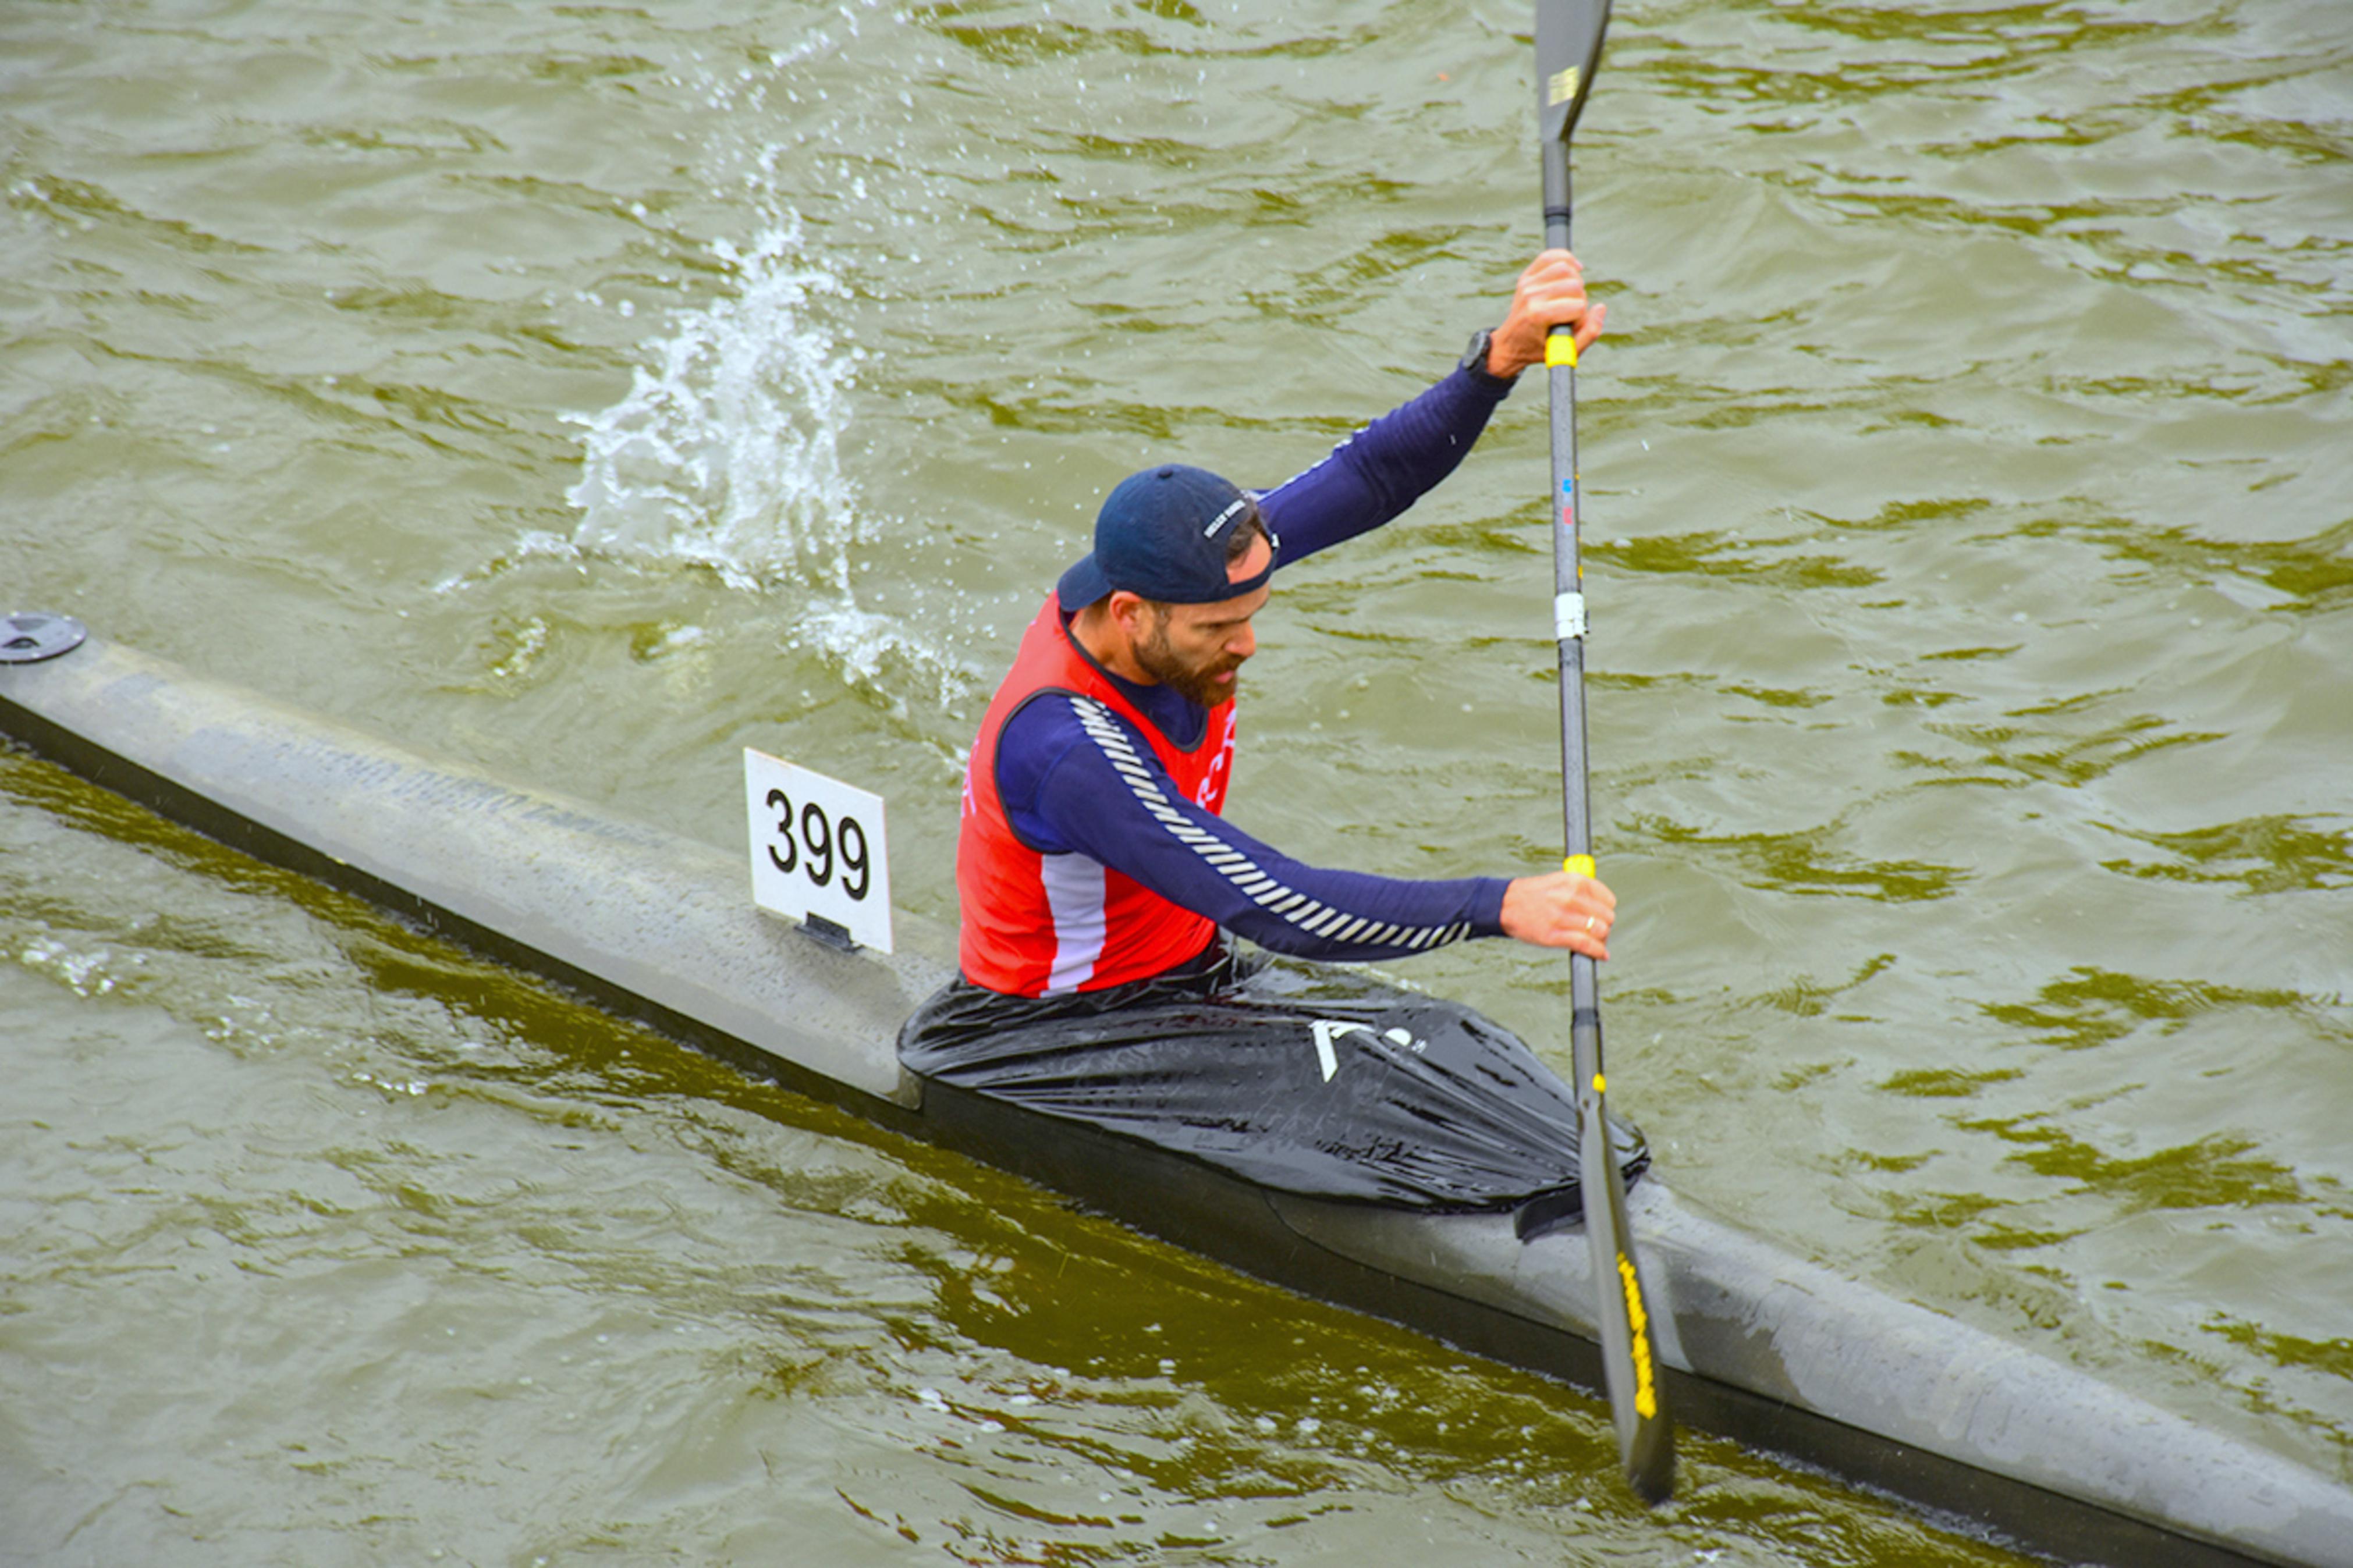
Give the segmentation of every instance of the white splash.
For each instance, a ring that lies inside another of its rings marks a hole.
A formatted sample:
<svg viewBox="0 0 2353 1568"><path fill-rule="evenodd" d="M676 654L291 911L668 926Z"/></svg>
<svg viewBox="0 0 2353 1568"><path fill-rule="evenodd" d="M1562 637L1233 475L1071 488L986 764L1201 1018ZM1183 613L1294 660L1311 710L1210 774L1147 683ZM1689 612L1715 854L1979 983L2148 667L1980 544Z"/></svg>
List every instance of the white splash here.
<svg viewBox="0 0 2353 1568"><path fill-rule="evenodd" d="M811 310L812 302L844 291L837 277L802 254L798 222L787 219L762 233L747 253L723 238L709 247L742 280L736 292L671 318L666 335L652 345L659 363L637 369L629 394L602 413L572 417L586 428L582 478L566 494L583 516L571 542L585 554L653 557L707 566L734 586L749 589L796 582L849 598L850 550L858 535L854 493L839 465L839 438L847 420L855 355L838 352L831 334Z"/></svg>
<svg viewBox="0 0 2353 1568"><path fill-rule="evenodd" d="M786 605L787 637L901 713L918 695L952 710L970 694L979 676L913 622L860 605L853 584L855 550L902 525L868 511L840 460L861 353L840 345L831 321L852 307L842 277L792 208L794 182L809 177L788 142L746 139L745 128L772 124L772 92L800 102L791 86L809 60L840 47L839 28L828 25L771 58L768 70L696 71L680 79L712 109L712 136L703 153L712 194L743 204L759 228L748 249L722 238L707 247L733 271L733 286L710 303L672 312L645 345L628 393L609 409L569 417L583 428L581 478L565 494L581 517L569 541L541 535L522 541L516 552L662 566L690 565L712 571L730 586ZM837 15L855 37L859 12L844 3ZM853 176L851 197L864 204L863 177Z"/></svg>

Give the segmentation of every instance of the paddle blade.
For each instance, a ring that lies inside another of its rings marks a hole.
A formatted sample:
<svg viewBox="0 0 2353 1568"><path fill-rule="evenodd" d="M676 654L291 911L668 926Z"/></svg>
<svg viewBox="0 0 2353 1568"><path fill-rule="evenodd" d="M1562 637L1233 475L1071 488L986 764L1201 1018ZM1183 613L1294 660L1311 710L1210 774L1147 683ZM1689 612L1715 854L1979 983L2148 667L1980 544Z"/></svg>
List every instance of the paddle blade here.
<svg viewBox="0 0 2353 1568"><path fill-rule="evenodd" d="M1673 1436L1661 1371L1655 1358L1650 1304L1635 1258L1622 1177L1609 1137L1599 1093L1581 1085L1582 1119L1580 1166L1588 1237L1599 1289L1597 1305L1606 1382L1623 1466L1631 1489L1646 1504L1658 1505L1672 1496L1673 1481Z"/></svg>
<svg viewBox="0 0 2353 1568"><path fill-rule="evenodd" d="M1582 110L1599 64L1609 12L1609 0L1537 0L1535 36L1540 134L1546 144L1567 143Z"/></svg>

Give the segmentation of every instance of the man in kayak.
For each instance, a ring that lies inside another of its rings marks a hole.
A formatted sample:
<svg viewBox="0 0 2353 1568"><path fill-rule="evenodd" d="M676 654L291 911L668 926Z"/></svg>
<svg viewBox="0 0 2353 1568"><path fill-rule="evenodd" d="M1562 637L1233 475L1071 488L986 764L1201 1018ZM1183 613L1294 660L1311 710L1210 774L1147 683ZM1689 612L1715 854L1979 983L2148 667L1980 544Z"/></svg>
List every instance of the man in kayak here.
<svg viewBox="0 0 2353 1568"><path fill-rule="evenodd" d="M1050 1013L1101 1012L1222 972L1221 927L1278 952L1324 960L1372 962L1426 951L1463 938L1501 935L1604 958L1616 900L1600 881L1565 871L1528 877L1416 881L1311 867L1287 857L1221 819L1234 749L1236 672L1255 649L1253 625L1273 571L1392 521L1456 468L1523 370L1543 361L1548 329L1572 323L1580 351L1600 334L1606 308L1588 302L1580 267L1567 251L1546 251L1523 270L1503 325L1478 334L1458 367L1437 385L1356 433L1321 462L1272 489L1254 494L1201 468L1169 464L1134 474L1111 491L1095 523L1094 551L1066 572L1024 636L1011 670L984 716L965 781L958 860L963 986L1005 998L1050 999Z"/></svg>
<svg viewBox="0 0 2353 1568"><path fill-rule="evenodd" d="M1085 1129L1160 1150L1270 1190L1414 1209L1512 1211L1516 1233L1530 1237L1580 1215L1580 1120L1573 1093L1521 1039L1462 1005L1402 990L1359 973L1250 963L1220 938L1221 928L1282 953L1319 960L1378 961L1493 934L1605 958L1616 900L1599 881L1563 871L1518 879L1398 879L1300 864L1221 819L1234 751L1236 671L1256 648L1252 626L1274 569L1392 521L1455 468L1556 322L1574 326L1580 349L1603 327L1572 256L1547 251L1523 271L1503 325L1480 334L1453 373L1282 485L1256 495L1196 467L1159 466L1124 479L1101 508L1092 553L1067 571L1037 616L984 717L965 773L957 870L962 915L960 975L924 1002L901 1030L900 1062L967 1117L1008 1105L1071 1130L1028 1151L1044 1167L1093 1158ZM1620 1123L1610 1141L1622 1178L1632 1181L1650 1160L1639 1134Z"/></svg>

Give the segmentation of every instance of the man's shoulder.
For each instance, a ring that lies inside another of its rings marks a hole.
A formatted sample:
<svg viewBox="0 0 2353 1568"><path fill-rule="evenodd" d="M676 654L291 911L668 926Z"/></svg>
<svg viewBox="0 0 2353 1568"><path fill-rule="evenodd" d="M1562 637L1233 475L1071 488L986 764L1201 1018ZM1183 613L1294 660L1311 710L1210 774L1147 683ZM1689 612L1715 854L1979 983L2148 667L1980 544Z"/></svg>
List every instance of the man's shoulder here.
<svg viewBox="0 0 2353 1568"><path fill-rule="evenodd" d="M1048 687L1028 693L1003 721L996 751L1000 789L1018 776L1039 779L1076 746L1088 742L1090 726L1121 722L1109 706L1094 697L1067 689Z"/></svg>

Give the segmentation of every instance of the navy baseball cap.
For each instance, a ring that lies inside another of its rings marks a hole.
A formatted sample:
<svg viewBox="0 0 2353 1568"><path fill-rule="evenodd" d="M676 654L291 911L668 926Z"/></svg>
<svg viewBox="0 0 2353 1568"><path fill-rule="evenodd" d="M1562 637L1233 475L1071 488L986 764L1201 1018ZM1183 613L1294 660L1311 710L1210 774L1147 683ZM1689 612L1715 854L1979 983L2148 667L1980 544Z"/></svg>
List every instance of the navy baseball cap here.
<svg viewBox="0 0 2353 1568"><path fill-rule="evenodd" d="M1056 589L1062 609L1074 612L1120 589L1166 604L1214 603L1252 592L1267 582L1273 565L1240 582L1228 578L1226 551L1234 530L1259 514L1255 499L1223 478L1201 468L1171 464L1141 471L1125 479L1109 493L1095 522L1093 552L1065 571Z"/></svg>

